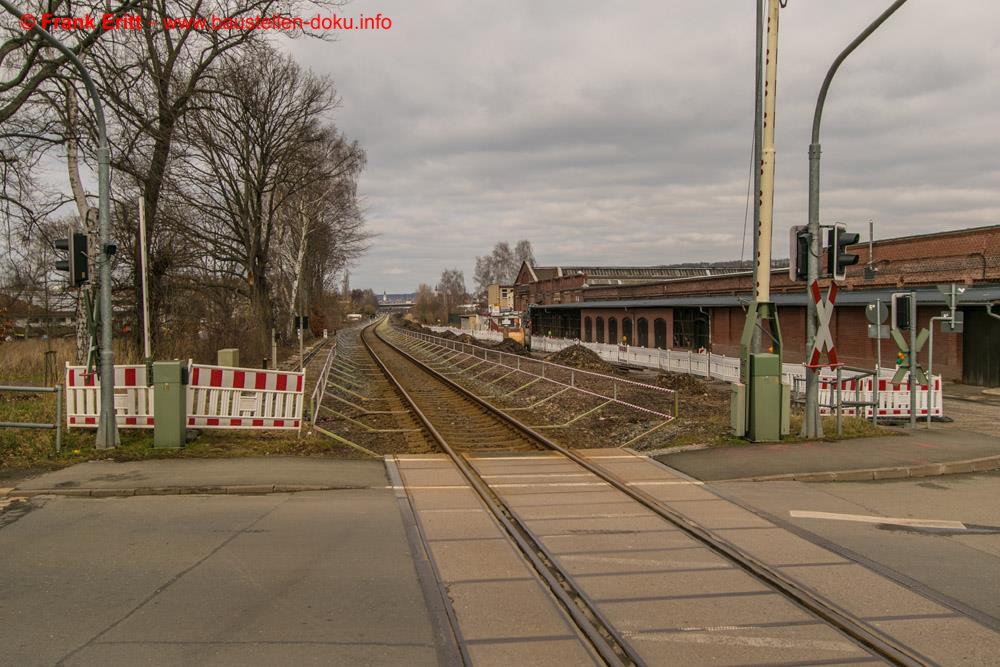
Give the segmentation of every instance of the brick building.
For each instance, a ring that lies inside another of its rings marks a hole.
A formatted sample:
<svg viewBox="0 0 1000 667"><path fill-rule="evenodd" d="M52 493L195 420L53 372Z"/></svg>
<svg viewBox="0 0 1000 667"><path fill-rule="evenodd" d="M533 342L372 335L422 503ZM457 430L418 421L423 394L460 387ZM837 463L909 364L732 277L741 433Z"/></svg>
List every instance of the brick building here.
<svg viewBox="0 0 1000 667"><path fill-rule="evenodd" d="M867 243L850 249L861 257L844 280L830 327L842 361L852 366L873 367L876 355L876 340L868 338L864 307L878 299L888 303L893 292L916 291L919 327L926 327L931 317L939 315L947 303L935 286L954 282L967 288L960 303L965 317L965 332L957 334L934 333L934 370L949 380L1000 387L1000 320L989 316L986 305L1000 301L1000 225L955 231L890 239L874 243L872 251L874 276L865 277L869 251ZM730 270L720 275L702 276L691 275L610 285L581 281L573 301L537 302L530 307L532 331L596 342L620 341L624 336L630 345L677 349L704 349L731 356L738 356L745 310L752 296L752 274L745 270ZM778 308L786 362L801 362L806 354L804 341L806 297L804 284L791 281L786 268L772 270L772 298ZM892 341L882 341L882 364L892 364L896 349ZM525 295L545 295L548 287L519 285ZM536 282L552 284L552 279L541 279ZM823 280L823 294L830 281Z"/></svg>
<svg viewBox="0 0 1000 667"><path fill-rule="evenodd" d="M733 262L717 264L689 264L637 267L533 266L525 261L521 267L514 283L514 308L524 313L532 305L566 304L582 302L584 290L599 288L616 289L625 286L651 284L658 284L663 281L690 278L699 278L745 272L747 268L740 262Z"/></svg>

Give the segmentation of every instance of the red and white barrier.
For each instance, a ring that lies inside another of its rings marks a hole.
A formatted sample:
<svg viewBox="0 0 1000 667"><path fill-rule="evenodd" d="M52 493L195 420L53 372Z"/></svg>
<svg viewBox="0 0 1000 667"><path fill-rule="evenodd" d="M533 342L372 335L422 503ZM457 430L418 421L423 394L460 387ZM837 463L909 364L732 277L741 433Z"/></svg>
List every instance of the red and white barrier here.
<svg viewBox="0 0 1000 667"><path fill-rule="evenodd" d="M293 372L223 367L195 364L190 369L187 399L188 427L234 429L256 428L261 429L300 429L303 409L304 372Z"/></svg>
<svg viewBox="0 0 1000 667"><path fill-rule="evenodd" d="M225 367L191 364L189 368L189 383L187 389L187 419L189 427L224 429L300 429L302 422L304 383L304 372L293 372ZM142 365L115 366L115 411L117 426L125 428L152 428L154 424L153 400L154 388L146 384L146 367ZM68 427L96 428L100 409L100 383L95 373L87 374L85 367L66 365L66 406Z"/></svg>
<svg viewBox="0 0 1000 667"><path fill-rule="evenodd" d="M146 385L146 365L115 365L115 406L116 422L120 427L145 428L153 428L153 389ZM100 409L100 384L96 373L87 374L85 367L67 365L65 383L67 423L68 427L96 428Z"/></svg>
<svg viewBox="0 0 1000 667"><path fill-rule="evenodd" d="M878 418L910 418L910 386L908 382L893 384L890 380L883 378L877 381L879 393L877 411ZM918 385L916 395L916 408L918 417L927 417L931 392L933 394L932 417L943 417L943 398L941 377L932 377L933 393L928 384ZM841 383L841 401L848 402L873 400L874 379L870 377L860 379L844 378ZM835 414L835 409L824 406L833 405L836 401L836 379L832 377L821 377L819 393L820 410L821 414ZM848 416L859 416L869 419L873 416L873 406L845 406L842 410L842 414ZM857 390L860 383L860 394Z"/></svg>

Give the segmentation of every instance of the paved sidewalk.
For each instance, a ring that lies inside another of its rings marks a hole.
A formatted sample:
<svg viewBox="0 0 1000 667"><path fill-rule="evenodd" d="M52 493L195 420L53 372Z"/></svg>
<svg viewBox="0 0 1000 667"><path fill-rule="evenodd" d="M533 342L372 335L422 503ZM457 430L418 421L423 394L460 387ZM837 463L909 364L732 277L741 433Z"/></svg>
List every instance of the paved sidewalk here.
<svg viewBox="0 0 1000 667"><path fill-rule="evenodd" d="M206 664L234 667L251 664L344 665L438 665L458 662L441 595L415 535L411 518L391 487L382 461L349 461L313 458L231 459L85 463L20 482L11 495L0 499L0 551L6 555L0 579L0 642L4 665L151 665ZM224 489L260 489L237 495ZM339 489L324 492L308 491L312 487ZM273 492L283 488L304 491L300 493Z"/></svg>
<svg viewBox="0 0 1000 667"><path fill-rule="evenodd" d="M264 493L383 487L387 484L382 462L293 457L261 457L257 458L158 460L127 462L95 461L79 464L16 483L10 495L25 496L55 493L61 495L90 496L169 495L193 493Z"/></svg>
<svg viewBox="0 0 1000 667"><path fill-rule="evenodd" d="M1000 439L978 433L956 429L935 427L930 430L919 429L913 434L875 438L862 438L837 442L819 442L784 444L763 444L716 448L657 455L656 459L699 480L712 481L736 479L818 481L851 481L963 473L1000 468Z"/></svg>

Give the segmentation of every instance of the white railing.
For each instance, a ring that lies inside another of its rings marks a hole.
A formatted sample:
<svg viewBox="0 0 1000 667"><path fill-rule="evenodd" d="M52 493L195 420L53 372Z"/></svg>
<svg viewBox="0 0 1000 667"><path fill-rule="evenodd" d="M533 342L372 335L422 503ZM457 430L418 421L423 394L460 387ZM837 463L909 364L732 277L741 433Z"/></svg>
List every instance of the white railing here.
<svg viewBox="0 0 1000 667"><path fill-rule="evenodd" d="M320 373L310 399L310 421L314 426L316 422L318 410L322 400L328 377L333 361L336 356L338 339L334 336L332 347L328 354Z"/></svg>
<svg viewBox="0 0 1000 667"><path fill-rule="evenodd" d="M485 330L475 330L461 329L453 327L435 326L427 326L426 328L438 333L450 332L456 335L461 335L465 334L470 335L478 339L498 342L503 340L503 333L499 331Z"/></svg>
<svg viewBox="0 0 1000 667"><path fill-rule="evenodd" d="M739 358L722 355L689 351L625 346L603 343L582 342L578 340L535 335L531 337L531 351L556 352L572 345L579 344L593 351L604 360L613 363L627 363L635 366L722 380L728 382L739 382L741 362ZM909 415L909 393L908 376L898 385L892 385L891 380L895 372L894 366L880 369L880 378L882 389L879 393L878 417L896 417ZM941 379L938 375L933 381L933 393L923 384L917 391L918 414L926 416L928 402L933 400L932 416L943 416L943 402L941 388ZM803 384L805 377L805 368L802 364L784 363L782 367L783 382L792 387ZM822 380L827 387L836 385L835 378L823 376ZM831 404L832 400L827 388L821 403ZM857 374L853 371L843 370L843 377L845 381ZM465 331L479 339L481 333L498 333L490 332ZM871 408L864 410L870 418Z"/></svg>
<svg viewBox="0 0 1000 667"><path fill-rule="evenodd" d="M674 419L677 411L677 390L622 378L593 371L571 367L531 357L514 354L405 329L394 329L397 333L418 341L422 341L441 349L455 352L480 361L467 368L477 368L483 362L512 372L518 372L562 387L566 390L570 389L615 403L668 420ZM652 409L632 399L637 393L652 394L659 400L651 401L661 409Z"/></svg>

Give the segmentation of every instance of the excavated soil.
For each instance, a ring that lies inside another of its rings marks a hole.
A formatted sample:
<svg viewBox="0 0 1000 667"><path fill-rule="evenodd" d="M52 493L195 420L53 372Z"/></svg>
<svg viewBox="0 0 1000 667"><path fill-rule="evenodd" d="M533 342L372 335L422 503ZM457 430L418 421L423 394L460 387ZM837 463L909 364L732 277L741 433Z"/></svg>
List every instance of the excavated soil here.
<svg viewBox="0 0 1000 667"><path fill-rule="evenodd" d="M608 374L612 374L616 371L613 366L605 361L596 353L582 345L576 344L552 354L546 357L545 361L575 368Z"/></svg>

